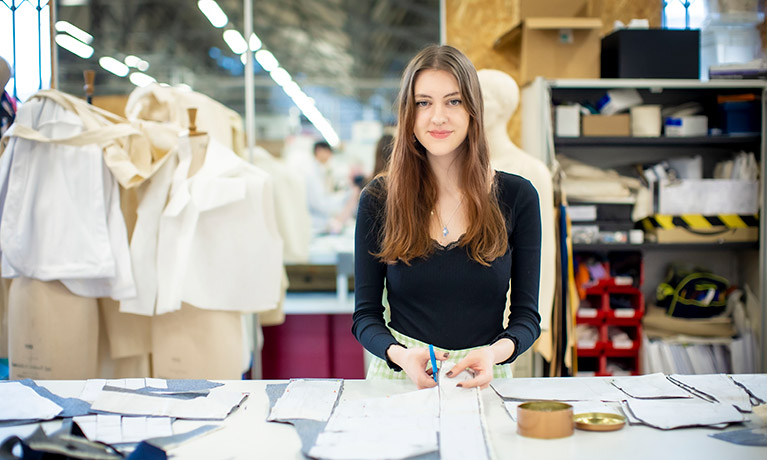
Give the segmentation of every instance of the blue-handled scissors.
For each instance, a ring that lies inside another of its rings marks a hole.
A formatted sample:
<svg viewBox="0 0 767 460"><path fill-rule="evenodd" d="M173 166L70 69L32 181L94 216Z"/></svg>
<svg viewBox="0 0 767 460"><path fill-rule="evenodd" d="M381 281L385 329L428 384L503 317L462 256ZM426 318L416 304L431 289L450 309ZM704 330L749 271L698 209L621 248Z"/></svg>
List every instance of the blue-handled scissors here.
<svg viewBox="0 0 767 460"><path fill-rule="evenodd" d="M437 363L436 359L433 345L429 344L430 359L431 361L432 369L433 373L432 375L436 383L437 381Z"/></svg>

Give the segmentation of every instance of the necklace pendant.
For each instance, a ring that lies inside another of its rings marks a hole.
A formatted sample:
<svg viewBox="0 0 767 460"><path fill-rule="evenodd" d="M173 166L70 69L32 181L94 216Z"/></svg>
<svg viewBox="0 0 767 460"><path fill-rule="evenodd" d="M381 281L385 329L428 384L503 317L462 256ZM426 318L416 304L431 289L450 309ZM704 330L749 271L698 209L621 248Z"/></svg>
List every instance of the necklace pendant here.
<svg viewBox="0 0 767 460"><path fill-rule="evenodd" d="M447 237L447 236L449 232L447 226L444 226L442 230L443 237Z"/></svg>

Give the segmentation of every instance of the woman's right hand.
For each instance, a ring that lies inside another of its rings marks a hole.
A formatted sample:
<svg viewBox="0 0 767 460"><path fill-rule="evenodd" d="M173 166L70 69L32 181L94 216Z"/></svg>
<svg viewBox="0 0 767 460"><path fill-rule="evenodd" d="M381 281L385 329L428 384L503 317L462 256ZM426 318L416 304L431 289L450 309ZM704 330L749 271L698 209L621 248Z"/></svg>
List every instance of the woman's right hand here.
<svg viewBox="0 0 767 460"><path fill-rule="evenodd" d="M427 372L427 366L431 360L428 348L405 348L399 345L393 345L387 350L387 354L390 360L401 367L402 369L416 385L418 389L431 388L436 386L437 384L430 372ZM437 360L442 361L446 360L450 354L446 353L437 353Z"/></svg>

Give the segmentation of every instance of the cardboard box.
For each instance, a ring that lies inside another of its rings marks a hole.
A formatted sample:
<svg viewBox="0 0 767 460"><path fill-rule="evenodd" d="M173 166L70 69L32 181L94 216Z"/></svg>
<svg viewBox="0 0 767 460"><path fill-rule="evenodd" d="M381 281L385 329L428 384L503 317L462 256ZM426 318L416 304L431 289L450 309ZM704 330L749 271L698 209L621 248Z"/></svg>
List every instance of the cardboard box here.
<svg viewBox="0 0 767 460"><path fill-rule="evenodd" d="M712 243L735 242L754 242L758 241L758 227L736 228L729 228L722 226L716 226L705 230L684 228L680 227L668 229L661 228L657 228L647 232L649 235L653 235L656 243Z"/></svg>
<svg viewBox="0 0 767 460"><path fill-rule="evenodd" d="M644 29L622 29L605 36L601 41L601 78L652 78L699 79L700 45L700 30Z"/></svg>
<svg viewBox="0 0 767 460"><path fill-rule="evenodd" d="M582 118L582 136L603 136L626 137L630 136L630 114L618 114L616 115L587 115Z"/></svg>
<svg viewBox="0 0 767 460"><path fill-rule="evenodd" d="M518 9L520 22L529 18L540 17L584 17L588 16L588 0L519 0L519 4Z"/></svg>
<svg viewBox="0 0 767 460"><path fill-rule="evenodd" d="M502 50L520 71L520 85L524 85L539 76L550 79L561 78L599 78L599 65L601 20L597 18L578 18L539 17L526 19L500 37L494 44L494 48Z"/></svg>

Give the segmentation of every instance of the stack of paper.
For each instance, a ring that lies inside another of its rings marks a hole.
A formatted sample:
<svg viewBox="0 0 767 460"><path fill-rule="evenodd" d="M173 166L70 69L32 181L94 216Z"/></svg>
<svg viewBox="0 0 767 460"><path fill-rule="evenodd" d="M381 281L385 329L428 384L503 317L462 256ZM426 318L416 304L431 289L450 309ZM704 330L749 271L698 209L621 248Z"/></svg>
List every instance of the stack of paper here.
<svg viewBox="0 0 767 460"><path fill-rule="evenodd" d="M98 441L110 444L131 443L137 443L150 438L170 436L174 433L171 427L171 418L165 417L124 417L117 415L100 414L87 416L74 417L73 421L79 425L85 435L89 440Z"/></svg>
<svg viewBox="0 0 767 460"><path fill-rule="evenodd" d="M583 401L620 401L626 398L625 394L611 384L609 379L601 379L570 377L559 377L557 378L540 378L495 380L490 384L500 396L506 399L529 400Z"/></svg>
<svg viewBox="0 0 767 460"><path fill-rule="evenodd" d="M444 460L461 460L466 459L485 460L490 458L481 398L478 388L467 389L455 386L459 383L470 379L471 375L464 371L452 378L447 377L447 373L452 369L453 363L445 363L439 371L439 392L440 400L439 427L440 435L439 440L440 458Z"/></svg>
<svg viewBox="0 0 767 460"><path fill-rule="evenodd" d="M613 378L612 384L621 390L627 395L639 399L679 398L691 398L690 393L671 382L662 373L658 373L640 376L624 377Z"/></svg>
<svg viewBox="0 0 767 460"><path fill-rule="evenodd" d="M113 413L127 415L172 417L186 419L213 420L222 420L246 397L243 393L219 389L212 390L208 395L189 398L181 398L171 395L144 393L139 390L120 389L116 391L109 390L105 387L98 394L91 407L92 411Z"/></svg>
<svg viewBox="0 0 767 460"><path fill-rule="evenodd" d="M62 411L62 407L46 398L39 395L32 389L18 382L0 382L0 421L16 421L27 420L31 421L42 420L48 420L57 416Z"/></svg>
<svg viewBox="0 0 767 460"><path fill-rule="evenodd" d="M668 377L673 382L674 382L700 396L704 399L711 401L730 404L742 412L751 412L751 403L748 393L742 388L737 385L728 377L724 374L698 375L680 375L676 374Z"/></svg>
<svg viewBox="0 0 767 460"><path fill-rule="evenodd" d="M288 385L283 394L274 405L267 420L272 421L285 421L293 419L300 419L322 421L328 421L341 389L342 380L292 380Z"/></svg>
<svg viewBox="0 0 767 460"><path fill-rule="evenodd" d="M324 430L319 436L309 453L310 457L328 459L401 459L437 451L438 447L437 439L439 404L438 390L435 388L379 398L372 398L341 402L335 409Z"/></svg>
<svg viewBox="0 0 767 460"><path fill-rule="evenodd" d="M626 401L629 411L634 418L647 425L664 430L692 426L710 426L714 425L740 422L744 421L743 415L730 404L712 403L695 398L685 399L635 399L631 398Z"/></svg>
<svg viewBox="0 0 767 460"><path fill-rule="evenodd" d="M767 374L745 374L741 375L735 375L731 376L732 380L747 390L751 395L757 399L763 404L767 403Z"/></svg>

